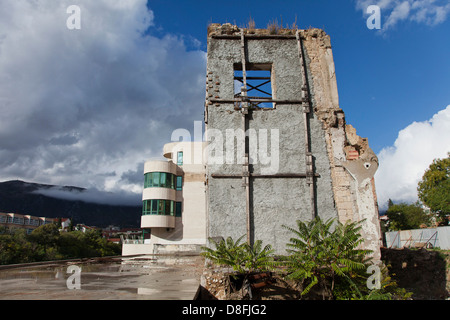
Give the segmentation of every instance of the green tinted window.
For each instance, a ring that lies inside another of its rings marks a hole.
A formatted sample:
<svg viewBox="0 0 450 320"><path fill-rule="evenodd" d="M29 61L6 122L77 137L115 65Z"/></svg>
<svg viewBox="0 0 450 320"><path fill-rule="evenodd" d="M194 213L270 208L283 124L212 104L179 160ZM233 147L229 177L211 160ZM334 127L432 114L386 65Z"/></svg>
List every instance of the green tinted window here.
<svg viewBox="0 0 450 320"><path fill-rule="evenodd" d="M176 190L182 190L182 183L183 177L181 176L177 176L176 179Z"/></svg>
<svg viewBox="0 0 450 320"><path fill-rule="evenodd" d="M146 173L144 176L144 188L157 187L161 187L175 189L176 180L176 176L170 173L162 172L149 172L151 173Z"/></svg>
<svg viewBox="0 0 450 320"><path fill-rule="evenodd" d="M151 214L158 214L158 200L149 200L147 201L151 201Z"/></svg>
<svg viewBox="0 0 450 320"><path fill-rule="evenodd" d="M153 181L153 185L151 185L157 187L160 186L160 173L158 172L154 172L152 173L153 179L152 177Z"/></svg>
<svg viewBox="0 0 450 320"><path fill-rule="evenodd" d="M161 172L160 175L160 187L166 187L167 177L167 173Z"/></svg>
<svg viewBox="0 0 450 320"><path fill-rule="evenodd" d="M173 216L175 213L176 207L175 202L170 200L153 199L151 200L145 200L143 201L142 214L145 215L169 215Z"/></svg>
<svg viewBox="0 0 450 320"><path fill-rule="evenodd" d="M182 213L182 203L180 202L176 202L175 205L176 207L175 212L175 216L177 217L181 217Z"/></svg>

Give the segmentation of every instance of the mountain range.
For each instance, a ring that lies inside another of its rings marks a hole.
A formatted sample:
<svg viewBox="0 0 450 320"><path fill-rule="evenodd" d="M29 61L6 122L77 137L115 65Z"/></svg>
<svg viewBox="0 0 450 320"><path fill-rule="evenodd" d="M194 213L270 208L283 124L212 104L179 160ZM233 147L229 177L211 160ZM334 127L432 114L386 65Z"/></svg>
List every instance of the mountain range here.
<svg viewBox="0 0 450 320"><path fill-rule="evenodd" d="M11 213L15 213L53 218L71 218L74 225L81 224L103 228L112 225L124 228L135 228L140 227L140 220L142 209L142 205L124 204L112 204L95 203L95 201L88 201L77 199L76 195L83 194L87 189L71 186L62 186L50 185L26 182L18 180L0 182L0 212ZM52 197L50 191L54 190L67 194L74 194L74 197Z"/></svg>

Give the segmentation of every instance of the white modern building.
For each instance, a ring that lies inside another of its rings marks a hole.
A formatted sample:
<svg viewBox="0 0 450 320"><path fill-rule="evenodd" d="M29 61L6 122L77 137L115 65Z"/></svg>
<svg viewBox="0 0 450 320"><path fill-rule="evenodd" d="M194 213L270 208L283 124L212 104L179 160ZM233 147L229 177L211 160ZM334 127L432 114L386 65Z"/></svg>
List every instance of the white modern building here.
<svg viewBox="0 0 450 320"><path fill-rule="evenodd" d="M144 166L144 186L142 198L143 202L141 224L143 235L142 239L136 240L124 241L121 255L150 254L179 251L198 251L200 247L206 244L206 232L205 165L203 159L204 142L173 142L165 145L163 150L164 160L155 160L147 161Z"/></svg>

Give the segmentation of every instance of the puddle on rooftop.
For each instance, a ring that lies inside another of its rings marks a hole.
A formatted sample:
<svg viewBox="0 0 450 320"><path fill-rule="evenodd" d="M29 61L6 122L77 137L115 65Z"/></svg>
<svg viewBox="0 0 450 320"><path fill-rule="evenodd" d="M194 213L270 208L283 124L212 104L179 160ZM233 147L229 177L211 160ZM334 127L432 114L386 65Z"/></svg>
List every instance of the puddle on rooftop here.
<svg viewBox="0 0 450 320"><path fill-rule="evenodd" d="M55 264L0 270L0 299L121 299L175 299L192 300L198 287L203 266L203 258L198 256L144 256L136 258L122 258L100 263L95 262L63 264ZM74 265L80 268L79 274L68 272L69 265ZM69 286L78 282L79 289L70 289Z"/></svg>

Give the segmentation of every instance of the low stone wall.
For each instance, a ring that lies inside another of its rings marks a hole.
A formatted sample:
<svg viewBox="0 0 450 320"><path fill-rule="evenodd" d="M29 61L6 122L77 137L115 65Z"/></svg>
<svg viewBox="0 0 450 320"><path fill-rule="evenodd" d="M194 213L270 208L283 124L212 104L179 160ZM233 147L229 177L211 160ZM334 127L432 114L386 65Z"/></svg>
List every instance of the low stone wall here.
<svg viewBox="0 0 450 320"><path fill-rule="evenodd" d="M407 249L393 249L381 248L381 255L382 259L388 267L389 272L400 287L404 288L413 293L412 299L423 300L437 300L448 299L450 296L450 251L438 251L422 249L417 250Z"/></svg>
<svg viewBox="0 0 450 320"><path fill-rule="evenodd" d="M122 256L129 256L147 254L153 254L153 245L151 244L122 244Z"/></svg>

